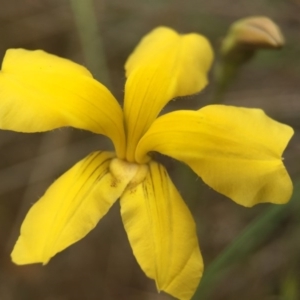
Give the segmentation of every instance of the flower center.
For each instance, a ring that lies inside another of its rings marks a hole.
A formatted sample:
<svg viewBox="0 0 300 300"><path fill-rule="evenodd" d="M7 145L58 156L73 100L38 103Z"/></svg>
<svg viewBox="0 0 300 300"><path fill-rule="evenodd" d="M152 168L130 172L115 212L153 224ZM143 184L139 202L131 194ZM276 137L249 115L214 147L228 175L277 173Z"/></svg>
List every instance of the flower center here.
<svg viewBox="0 0 300 300"><path fill-rule="evenodd" d="M126 188L126 189L135 187L145 179L148 172L148 165L144 164L130 163L126 161L117 158L113 158L109 166L110 173L114 176L117 181L122 182L120 181L125 181L129 179L129 182Z"/></svg>

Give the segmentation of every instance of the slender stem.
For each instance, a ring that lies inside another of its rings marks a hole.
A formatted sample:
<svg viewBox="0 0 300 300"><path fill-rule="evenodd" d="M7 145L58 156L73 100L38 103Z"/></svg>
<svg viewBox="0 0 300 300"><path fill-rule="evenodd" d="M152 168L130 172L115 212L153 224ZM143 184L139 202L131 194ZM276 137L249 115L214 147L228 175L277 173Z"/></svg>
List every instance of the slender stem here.
<svg viewBox="0 0 300 300"><path fill-rule="evenodd" d="M193 300L208 300L210 295L215 288L218 281L222 279L234 265L242 259L248 256L252 252L280 225L280 221L287 215L288 215L293 207L293 211L298 211L300 207L300 203L299 199L300 193L300 180L294 189L294 195L288 204L284 205L275 205L270 208L264 213L253 221L223 252L218 256L204 272L204 275L194 295Z"/></svg>
<svg viewBox="0 0 300 300"><path fill-rule="evenodd" d="M254 56L255 52L250 49L246 49L239 47L237 47L228 54L225 57L224 53L217 62L214 69L214 77L216 85L215 92L212 99L211 104L219 104L223 102L223 98L226 92L237 76L239 69L246 63Z"/></svg>
<svg viewBox="0 0 300 300"><path fill-rule="evenodd" d="M93 76L107 86L111 85L110 84L109 75L107 67L106 62L101 35L99 34L97 20L95 13L95 8L92 0L70 0L71 5L78 30L80 39L82 46L85 59L88 68L93 74Z"/></svg>
<svg viewBox="0 0 300 300"><path fill-rule="evenodd" d="M229 63L225 61L218 61L215 67L214 74L216 85L214 94L212 100L210 104L219 104L223 102L223 100L225 93L236 77L239 67L239 65L231 63Z"/></svg>

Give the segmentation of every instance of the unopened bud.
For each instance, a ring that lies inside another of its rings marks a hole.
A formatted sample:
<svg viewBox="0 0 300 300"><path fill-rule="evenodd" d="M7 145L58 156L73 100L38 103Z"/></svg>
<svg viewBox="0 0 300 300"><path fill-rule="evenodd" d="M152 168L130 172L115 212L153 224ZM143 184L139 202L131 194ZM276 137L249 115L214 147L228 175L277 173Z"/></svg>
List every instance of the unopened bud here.
<svg viewBox="0 0 300 300"><path fill-rule="evenodd" d="M221 49L221 53L223 57L244 56L245 60L246 60L254 54L255 50L264 49L276 49L281 48L284 44L284 38L279 27L270 19L266 17L258 16L241 19L231 25L227 35L223 41Z"/></svg>
<svg viewBox="0 0 300 300"><path fill-rule="evenodd" d="M282 47L285 43L284 38L279 27L269 18L261 16L255 16L238 20L232 24L228 31L228 32L222 43L220 51L221 56L219 62L216 64L214 73L217 86L213 103L220 103L224 93L237 75L239 68L253 57L256 52L261 49L277 49Z"/></svg>

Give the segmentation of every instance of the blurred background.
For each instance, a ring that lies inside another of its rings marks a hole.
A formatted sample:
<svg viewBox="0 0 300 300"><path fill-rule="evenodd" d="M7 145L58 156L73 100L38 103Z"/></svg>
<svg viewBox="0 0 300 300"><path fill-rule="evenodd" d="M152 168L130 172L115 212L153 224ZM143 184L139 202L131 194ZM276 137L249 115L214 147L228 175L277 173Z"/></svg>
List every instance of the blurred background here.
<svg viewBox="0 0 300 300"><path fill-rule="evenodd" d="M281 28L286 39L286 46L280 51L264 50L240 70L239 75L226 94L224 104L262 108L270 116L293 127L296 133L284 155L286 166L295 184L300 177L300 0L210 0L155 0L151 1L135 0L104 0L86 1L94 6L93 10L98 22L94 28L89 13L84 11L85 0L81 0L81 7L75 5L77 1L61 0L0 0L0 53L1 61L7 48L42 49L90 67L97 78L102 78L122 104L125 78L123 66L126 59L143 35L158 25L170 26L181 32L199 32L208 37L214 47L217 59L221 41L231 23L241 18L254 15L264 15L273 19ZM165 300L173 298L163 293L157 294L154 283L143 274L133 256L120 218L118 202L86 238L54 257L47 266L36 265L16 266L10 261L10 253L19 233L20 225L30 207L56 178L93 150L111 149L111 144L106 138L70 128L63 128L49 133L23 134L5 131L0 133L0 300L114 300L118 299L139 300ZM196 297L205 300L254 300L300 300L300 209L295 192L292 204L273 212L272 216L262 221L263 225L256 230L252 230L264 214L272 209L271 205L263 204L250 209L241 207L210 189L186 167L175 161L164 157L159 159L167 166L171 176L191 210L196 221L201 248L208 277L203 288L207 292ZM171 102L164 111L179 109L196 109L211 102L215 82L212 77L210 85L198 95ZM92 32L92 38L99 50L99 56L87 52L85 40L81 38L83 30Z"/></svg>

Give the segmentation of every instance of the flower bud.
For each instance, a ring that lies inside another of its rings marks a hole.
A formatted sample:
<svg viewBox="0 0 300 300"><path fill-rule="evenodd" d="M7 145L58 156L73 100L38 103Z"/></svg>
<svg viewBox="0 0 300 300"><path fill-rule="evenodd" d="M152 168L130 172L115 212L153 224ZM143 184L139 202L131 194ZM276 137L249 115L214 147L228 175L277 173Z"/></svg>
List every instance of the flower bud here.
<svg viewBox="0 0 300 300"><path fill-rule="evenodd" d="M284 45L285 41L280 29L271 19L261 16L255 16L238 20L232 24L228 31L228 32L222 43L220 51L221 56L215 67L215 70L214 74L216 83L216 91L213 103L219 103L225 92L235 78L241 66L252 58L257 51L261 49L279 49Z"/></svg>
<svg viewBox="0 0 300 300"><path fill-rule="evenodd" d="M229 30L227 35L223 41L221 49L221 53L224 58L230 58L237 62L241 60L240 62L247 60L254 54L255 50L264 49L276 49L281 48L284 44L284 38L279 27L270 19L266 17L260 16L251 17L242 19L232 24Z"/></svg>

